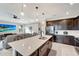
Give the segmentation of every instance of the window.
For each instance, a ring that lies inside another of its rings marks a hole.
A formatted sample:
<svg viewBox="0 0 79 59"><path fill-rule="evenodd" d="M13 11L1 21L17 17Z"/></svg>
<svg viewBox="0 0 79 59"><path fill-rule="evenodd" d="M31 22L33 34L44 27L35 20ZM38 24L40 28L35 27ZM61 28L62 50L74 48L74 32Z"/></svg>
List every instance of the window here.
<svg viewBox="0 0 79 59"><path fill-rule="evenodd" d="M32 33L32 27L25 27L25 33Z"/></svg>

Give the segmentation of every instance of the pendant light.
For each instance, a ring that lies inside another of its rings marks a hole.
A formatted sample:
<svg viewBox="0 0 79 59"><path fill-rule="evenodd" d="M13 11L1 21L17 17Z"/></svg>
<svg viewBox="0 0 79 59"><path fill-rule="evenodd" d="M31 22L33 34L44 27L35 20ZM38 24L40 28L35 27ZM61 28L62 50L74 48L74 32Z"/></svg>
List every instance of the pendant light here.
<svg viewBox="0 0 79 59"><path fill-rule="evenodd" d="M36 20L38 23L39 18L38 20L38 14L36 12ZM35 7L36 11L38 10L38 6Z"/></svg>
<svg viewBox="0 0 79 59"><path fill-rule="evenodd" d="M22 2L21 13L20 12L21 16L24 16L23 8L23 4Z"/></svg>

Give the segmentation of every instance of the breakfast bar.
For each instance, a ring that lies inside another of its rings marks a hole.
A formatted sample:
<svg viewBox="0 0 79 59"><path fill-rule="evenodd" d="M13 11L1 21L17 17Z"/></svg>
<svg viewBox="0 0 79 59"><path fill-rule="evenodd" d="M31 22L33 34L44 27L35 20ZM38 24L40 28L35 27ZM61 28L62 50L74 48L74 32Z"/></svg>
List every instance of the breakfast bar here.
<svg viewBox="0 0 79 59"><path fill-rule="evenodd" d="M52 46L52 36L48 35L44 35L44 37L40 39L38 38L41 36L38 35L33 37L23 39L21 40L16 41L8 43L12 48L13 50L13 55L17 55L15 56L19 55L26 56L35 56L33 55L37 56L44 55L48 55L49 52Z"/></svg>

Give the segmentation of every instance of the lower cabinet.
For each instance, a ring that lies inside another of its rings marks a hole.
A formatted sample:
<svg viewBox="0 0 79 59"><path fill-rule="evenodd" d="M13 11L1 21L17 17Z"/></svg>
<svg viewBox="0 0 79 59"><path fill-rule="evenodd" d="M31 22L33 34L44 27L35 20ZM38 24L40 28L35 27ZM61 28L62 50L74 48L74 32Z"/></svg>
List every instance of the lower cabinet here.
<svg viewBox="0 0 79 59"><path fill-rule="evenodd" d="M49 46L48 47L49 52L52 46L52 41L49 41L49 45L48 43Z"/></svg>
<svg viewBox="0 0 79 59"><path fill-rule="evenodd" d="M75 46L73 45L75 45L74 36L61 35L57 35L56 38L56 42L66 44Z"/></svg>
<svg viewBox="0 0 79 59"><path fill-rule="evenodd" d="M74 37L75 36L64 36L64 41L63 42L64 44L73 45L75 44Z"/></svg>
<svg viewBox="0 0 79 59"><path fill-rule="evenodd" d="M49 53L52 47L52 37L51 39L44 44L44 45L39 48L39 56L47 56Z"/></svg>
<svg viewBox="0 0 79 59"><path fill-rule="evenodd" d="M39 56L39 51L37 50L32 54L30 55L32 56Z"/></svg>
<svg viewBox="0 0 79 59"><path fill-rule="evenodd" d="M43 56L48 54L49 42L48 40L39 50L39 56Z"/></svg>
<svg viewBox="0 0 79 59"><path fill-rule="evenodd" d="M59 43L63 43L64 36L62 35L56 35L56 42Z"/></svg>

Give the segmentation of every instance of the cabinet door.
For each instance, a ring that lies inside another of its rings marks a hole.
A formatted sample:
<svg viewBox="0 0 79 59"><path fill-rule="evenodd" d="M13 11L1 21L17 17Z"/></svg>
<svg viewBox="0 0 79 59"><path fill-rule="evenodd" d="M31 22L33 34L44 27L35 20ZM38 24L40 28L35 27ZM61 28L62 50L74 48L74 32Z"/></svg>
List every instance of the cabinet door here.
<svg viewBox="0 0 79 59"><path fill-rule="evenodd" d="M69 44L75 46L75 42L74 38L75 40L74 36L69 36L70 40L69 42L71 43Z"/></svg>
<svg viewBox="0 0 79 59"><path fill-rule="evenodd" d="M66 44L70 45L70 38L68 36L64 36L63 43Z"/></svg>
<svg viewBox="0 0 79 59"><path fill-rule="evenodd" d="M73 21L73 30L77 30L78 28L78 22L75 18Z"/></svg>
<svg viewBox="0 0 79 59"><path fill-rule="evenodd" d="M74 18L70 18L72 19L68 19L67 22L67 26L68 30L73 30L74 29L74 25L76 25L76 20L75 22Z"/></svg>
<svg viewBox="0 0 79 59"><path fill-rule="evenodd" d="M79 19L77 19L77 30L79 30Z"/></svg>
<svg viewBox="0 0 79 59"><path fill-rule="evenodd" d="M39 50L39 56L43 56L48 54L48 52L49 42L46 42Z"/></svg>
<svg viewBox="0 0 79 59"><path fill-rule="evenodd" d="M30 55L32 56L38 56L39 54L39 50L37 50L32 54Z"/></svg>
<svg viewBox="0 0 79 59"><path fill-rule="evenodd" d="M67 28L67 22L66 24L67 20L62 19L64 20L60 21L61 30L66 30Z"/></svg>
<svg viewBox="0 0 79 59"><path fill-rule="evenodd" d="M62 35L56 35L56 42L61 43L63 43L64 36Z"/></svg>
<svg viewBox="0 0 79 59"><path fill-rule="evenodd" d="M51 50L52 45L52 41L47 41L49 42L48 45L48 49Z"/></svg>
<svg viewBox="0 0 79 59"><path fill-rule="evenodd" d="M72 36L64 36L64 40L63 43L66 44L70 45L74 45L74 37Z"/></svg>

